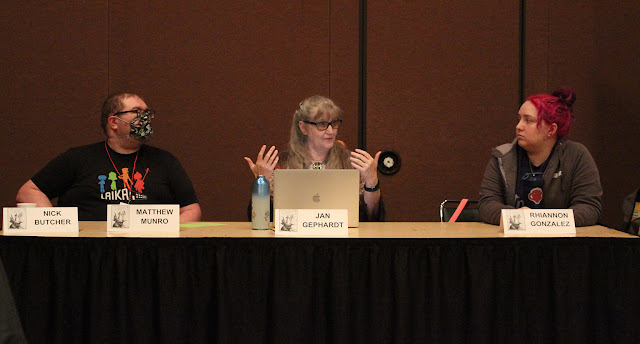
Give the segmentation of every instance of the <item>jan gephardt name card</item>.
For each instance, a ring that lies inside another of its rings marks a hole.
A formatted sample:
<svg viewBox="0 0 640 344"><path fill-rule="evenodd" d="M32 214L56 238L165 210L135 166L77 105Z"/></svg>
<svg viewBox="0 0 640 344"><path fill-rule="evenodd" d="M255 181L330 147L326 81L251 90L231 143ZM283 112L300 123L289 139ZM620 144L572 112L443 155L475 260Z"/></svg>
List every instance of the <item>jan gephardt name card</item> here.
<svg viewBox="0 0 640 344"><path fill-rule="evenodd" d="M505 237L512 236L576 236L576 231L573 213L573 209L524 209L502 209L501 221Z"/></svg>
<svg viewBox="0 0 640 344"><path fill-rule="evenodd" d="M348 236L348 209L276 209L274 222L275 232L276 236L306 236L323 237Z"/></svg>
<svg viewBox="0 0 640 344"><path fill-rule="evenodd" d="M27 235L32 232L50 233L51 232L79 232L77 207L34 207L30 208L10 207L5 207L3 210L3 229L6 234L23 234Z"/></svg>
<svg viewBox="0 0 640 344"><path fill-rule="evenodd" d="M179 205L175 204L168 205L164 204L152 205L154 204L135 205L121 204L117 205L107 205L107 230L120 232L133 231L179 232Z"/></svg>

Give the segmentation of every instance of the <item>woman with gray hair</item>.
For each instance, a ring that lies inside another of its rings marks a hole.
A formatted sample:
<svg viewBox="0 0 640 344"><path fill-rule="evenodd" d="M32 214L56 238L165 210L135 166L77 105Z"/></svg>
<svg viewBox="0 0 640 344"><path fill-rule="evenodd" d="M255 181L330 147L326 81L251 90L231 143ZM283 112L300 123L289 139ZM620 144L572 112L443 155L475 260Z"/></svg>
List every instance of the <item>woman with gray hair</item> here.
<svg viewBox="0 0 640 344"><path fill-rule="evenodd" d="M262 173L273 185L273 171L277 168L300 169L312 168L343 169L354 168L360 172L360 221L382 221L384 217L384 208L381 198L380 186L377 172L377 168L380 151L373 156L364 150L348 151L342 141L336 139L340 127L342 123L343 112L331 99L316 95L302 101L293 116L288 151L280 153L273 145L267 152L267 146L263 144L254 163L249 157L244 157L255 177Z"/></svg>

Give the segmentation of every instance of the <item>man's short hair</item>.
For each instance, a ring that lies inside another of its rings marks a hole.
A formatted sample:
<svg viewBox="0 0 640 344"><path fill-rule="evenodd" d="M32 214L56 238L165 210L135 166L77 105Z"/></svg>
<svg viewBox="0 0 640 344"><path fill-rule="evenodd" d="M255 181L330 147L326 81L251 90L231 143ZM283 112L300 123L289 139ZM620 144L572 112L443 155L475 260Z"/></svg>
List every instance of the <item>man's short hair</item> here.
<svg viewBox="0 0 640 344"><path fill-rule="evenodd" d="M108 118L115 113L121 111L123 107L122 101L126 98L133 97L137 97L143 99L141 96L135 93L127 92L117 92L119 93L114 93L108 96L104 102L101 109L101 126L103 130L106 134L106 127L108 122Z"/></svg>

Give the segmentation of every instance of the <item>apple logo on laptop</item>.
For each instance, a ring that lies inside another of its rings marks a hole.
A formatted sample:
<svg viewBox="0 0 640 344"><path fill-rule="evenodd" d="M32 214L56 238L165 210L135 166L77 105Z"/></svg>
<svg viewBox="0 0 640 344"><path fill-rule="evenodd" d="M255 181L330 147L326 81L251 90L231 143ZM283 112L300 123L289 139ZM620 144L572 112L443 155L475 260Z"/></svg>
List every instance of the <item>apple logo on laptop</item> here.
<svg viewBox="0 0 640 344"><path fill-rule="evenodd" d="M316 203L320 202L320 196L317 192L312 198L314 203L315 201Z"/></svg>

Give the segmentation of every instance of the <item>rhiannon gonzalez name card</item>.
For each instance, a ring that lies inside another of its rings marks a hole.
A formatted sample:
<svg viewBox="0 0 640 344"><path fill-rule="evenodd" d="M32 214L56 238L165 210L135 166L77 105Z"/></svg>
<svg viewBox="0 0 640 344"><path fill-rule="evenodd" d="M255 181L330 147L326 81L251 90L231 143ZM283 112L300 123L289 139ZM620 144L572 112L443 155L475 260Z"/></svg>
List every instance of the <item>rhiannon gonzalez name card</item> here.
<svg viewBox="0 0 640 344"><path fill-rule="evenodd" d="M275 236L299 236L322 237L344 237L348 236L348 209L276 209L274 222L275 232Z"/></svg>
<svg viewBox="0 0 640 344"><path fill-rule="evenodd" d="M31 235L39 233L77 233L79 232L77 207L32 207L28 208L18 207L5 207L3 210L3 229L5 234Z"/></svg>
<svg viewBox="0 0 640 344"><path fill-rule="evenodd" d="M573 210L571 209L503 209L501 216L501 225L504 231L504 237L523 236L535 236L558 237L576 236L576 231Z"/></svg>
<svg viewBox="0 0 640 344"><path fill-rule="evenodd" d="M107 207L107 231L122 232L148 231L169 232L179 233L179 205L175 204L151 204L135 205L123 204L113 205L109 204Z"/></svg>

